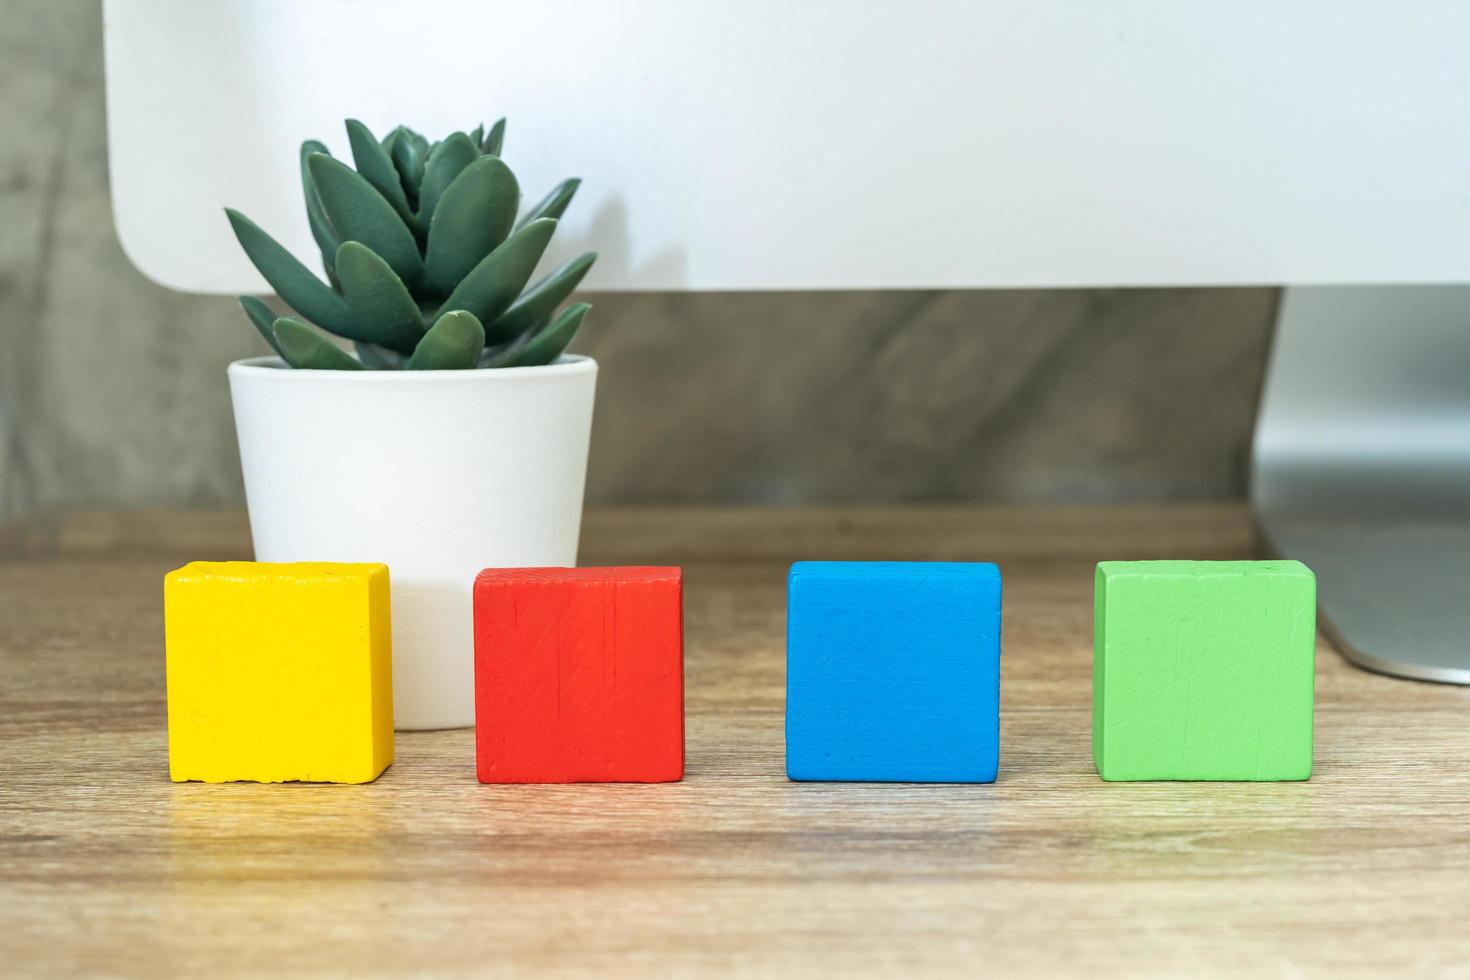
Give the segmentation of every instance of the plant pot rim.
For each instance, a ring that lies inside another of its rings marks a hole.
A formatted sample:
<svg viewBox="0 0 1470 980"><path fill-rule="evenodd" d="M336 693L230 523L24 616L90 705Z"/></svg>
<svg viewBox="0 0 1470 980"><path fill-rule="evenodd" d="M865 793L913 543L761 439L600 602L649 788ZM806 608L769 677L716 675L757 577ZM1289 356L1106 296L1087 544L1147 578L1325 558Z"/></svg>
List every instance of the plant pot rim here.
<svg viewBox="0 0 1470 980"><path fill-rule="evenodd" d="M328 381L344 384L382 383L404 385L476 379L503 382L557 376L596 373L597 365L594 359L585 355L564 354L551 364L523 367L446 370L326 370L289 368L278 355L257 356L233 361L228 366L227 372L230 377L270 378L281 380L296 377L303 381Z"/></svg>

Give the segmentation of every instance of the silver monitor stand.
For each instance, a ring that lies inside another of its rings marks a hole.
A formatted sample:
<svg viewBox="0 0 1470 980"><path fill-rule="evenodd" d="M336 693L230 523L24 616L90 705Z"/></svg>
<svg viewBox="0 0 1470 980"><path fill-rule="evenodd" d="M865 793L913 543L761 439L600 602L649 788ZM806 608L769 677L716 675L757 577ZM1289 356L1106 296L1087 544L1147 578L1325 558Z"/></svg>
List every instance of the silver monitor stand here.
<svg viewBox="0 0 1470 980"><path fill-rule="evenodd" d="M1252 498L1256 521L1272 549L1300 560L1316 571L1322 624L1346 658L1370 670L1424 680L1470 684L1470 286L1292 288L1285 291L1255 437Z"/></svg>

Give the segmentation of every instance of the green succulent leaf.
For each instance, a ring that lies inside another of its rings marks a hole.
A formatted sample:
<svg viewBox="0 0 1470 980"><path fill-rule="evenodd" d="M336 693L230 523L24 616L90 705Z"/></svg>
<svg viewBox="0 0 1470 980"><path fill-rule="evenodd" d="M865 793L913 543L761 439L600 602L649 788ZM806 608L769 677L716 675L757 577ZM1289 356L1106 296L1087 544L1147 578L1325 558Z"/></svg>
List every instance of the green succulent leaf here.
<svg viewBox="0 0 1470 980"><path fill-rule="evenodd" d="M480 144L483 152L488 155L501 156L506 128L506 121L503 117L494 123Z"/></svg>
<svg viewBox="0 0 1470 980"><path fill-rule="evenodd" d="M300 172L309 224L313 237L322 253L323 261L329 273L338 242L322 208L321 202L307 165L307 156L312 153L321 153L330 155L324 144L314 140L307 140L301 145L299 157Z"/></svg>
<svg viewBox="0 0 1470 980"><path fill-rule="evenodd" d="M360 174L333 158L320 154L309 154L308 164L327 216L341 239L360 242L382 257L410 289L416 288L423 279L423 262L413 233L383 196Z"/></svg>
<svg viewBox="0 0 1470 980"><path fill-rule="evenodd" d="M563 301L572 293L594 263L598 253L588 252L565 263L522 294L487 330L487 343L494 344L509 341L526 332L548 318Z"/></svg>
<svg viewBox="0 0 1470 980"><path fill-rule="evenodd" d="M293 368L316 370L364 370L363 365L336 346L319 333L300 321L290 317L281 317L274 322L276 345L282 356Z"/></svg>
<svg viewBox="0 0 1470 980"><path fill-rule="evenodd" d="M512 305L529 279L546 248L557 224L554 219L541 219L516 232L482 259L463 279L440 307L442 311L467 310L483 323L496 321Z"/></svg>
<svg viewBox="0 0 1470 980"><path fill-rule="evenodd" d="M572 341L591 307L586 303L578 303L568 308L550 324L530 337L525 343L513 346L490 360L485 366L492 368L525 367L548 364L556 360Z"/></svg>
<svg viewBox="0 0 1470 980"><path fill-rule="evenodd" d="M276 293L302 315L329 330L351 329L352 313L345 300L319 279L288 251L246 217L238 212L227 208L226 212L238 241L252 262Z"/></svg>
<svg viewBox="0 0 1470 980"><path fill-rule="evenodd" d="M401 354L373 344L356 341L353 345L363 366L373 370L394 370L403 369L408 359Z"/></svg>
<svg viewBox="0 0 1470 980"><path fill-rule="evenodd" d="M426 140L418 133L409 127L399 124L383 140L384 149L391 151L392 146L401 139L406 141L423 157L427 155L421 152L427 145Z"/></svg>
<svg viewBox="0 0 1470 980"><path fill-rule="evenodd" d="M443 314L423 336L406 365L408 370L441 370L476 368L480 353L484 346L484 330L479 320L472 314L461 309Z"/></svg>
<svg viewBox="0 0 1470 980"><path fill-rule="evenodd" d="M276 354L284 356L277 344L273 329L273 324L278 315L265 303L256 297L250 296L239 296L238 300L254 326Z"/></svg>
<svg viewBox="0 0 1470 980"><path fill-rule="evenodd" d="M401 179L390 157L381 144L364 124L355 119L348 119L345 123L356 169L393 207L403 221L412 231L417 223L413 211L410 207Z"/></svg>
<svg viewBox="0 0 1470 980"><path fill-rule="evenodd" d="M466 134L456 133L437 145L428 158L419 199L419 219L425 228L429 228L439 200L449 186L460 176L463 171L480 157L479 149Z"/></svg>
<svg viewBox="0 0 1470 980"><path fill-rule="evenodd" d="M390 133L385 149L388 153L400 178L410 204L416 208L420 189L424 174L424 158L419 152L416 144L402 126Z"/></svg>
<svg viewBox="0 0 1470 980"><path fill-rule="evenodd" d="M443 193L442 204L430 225L425 260L424 288L427 293L440 296L450 292L477 264L505 241L514 223L519 200L519 185L509 167L497 157L483 156L464 168Z"/></svg>
<svg viewBox="0 0 1470 980"><path fill-rule="evenodd" d="M338 248L335 262L344 297L353 314L352 331L340 334L348 339L373 343L404 354L412 353L426 329L419 307L406 287L385 260L359 242L347 241Z"/></svg>
<svg viewBox="0 0 1470 980"><path fill-rule="evenodd" d="M470 139L478 149L482 146L484 130L483 124L478 124L469 134Z"/></svg>
<svg viewBox="0 0 1470 980"><path fill-rule="evenodd" d="M517 228L523 227L536 220L543 218L553 218L559 220L569 205L581 182L581 178L569 178L558 185L526 213L517 224Z"/></svg>

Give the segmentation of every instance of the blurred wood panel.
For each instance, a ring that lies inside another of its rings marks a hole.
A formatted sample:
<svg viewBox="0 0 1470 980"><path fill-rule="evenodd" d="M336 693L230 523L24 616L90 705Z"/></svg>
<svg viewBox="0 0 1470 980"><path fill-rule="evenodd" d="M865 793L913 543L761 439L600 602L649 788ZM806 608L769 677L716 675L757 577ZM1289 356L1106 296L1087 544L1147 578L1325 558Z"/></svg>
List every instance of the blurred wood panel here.
<svg viewBox="0 0 1470 980"><path fill-rule="evenodd" d="M1243 557L1256 548L1245 510L1217 505L1110 508L876 508L781 511L653 508L591 512L585 528L584 562L686 564L688 779L668 786L487 787L475 782L470 731L399 734L398 760L377 783L359 787L170 784L165 764L160 575L191 557L249 554L241 515L88 515L12 532L0 577L0 961L7 972L201 976L423 973L580 976L791 975L1452 975L1470 963L1470 725L1470 690L1367 675L1319 644L1316 773L1306 784L1102 784L1089 761L1092 562L1128 556ZM796 557L991 558L1006 574L1001 777L993 786L791 784L783 776L784 562Z"/></svg>

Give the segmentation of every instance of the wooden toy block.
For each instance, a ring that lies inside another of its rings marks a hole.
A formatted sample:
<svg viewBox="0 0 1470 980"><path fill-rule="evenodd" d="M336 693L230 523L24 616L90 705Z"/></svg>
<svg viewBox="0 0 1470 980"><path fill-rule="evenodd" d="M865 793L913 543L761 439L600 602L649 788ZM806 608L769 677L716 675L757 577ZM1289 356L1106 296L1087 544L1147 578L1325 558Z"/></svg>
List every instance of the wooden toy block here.
<svg viewBox="0 0 1470 980"><path fill-rule="evenodd" d="M164 588L170 773L173 780L362 783L374 780L394 759L388 567L381 564L195 562L166 575Z"/></svg>
<svg viewBox="0 0 1470 980"><path fill-rule="evenodd" d="M1001 577L995 564L919 562L801 562L792 566L788 582L787 691L786 741L788 777L793 780L940 782L993 782L998 769Z"/></svg>
<svg viewBox="0 0 1470 980"><path fill-rule="evenodd" d="M1304 780L1311 776L1315 631L1315 578L1299 561L1139 561L1100 563L1096 572L1093 716L1093 755L1099 774L1104 780Z"/></svg>
<svg viewBox="0 0 1470 980"><path fill-rule="evenodd" d="M615 567L488 569L478 575L474 590L477 771L483 783L664 782L681 780L684 766L682 576L679 568Z"/></svg>

